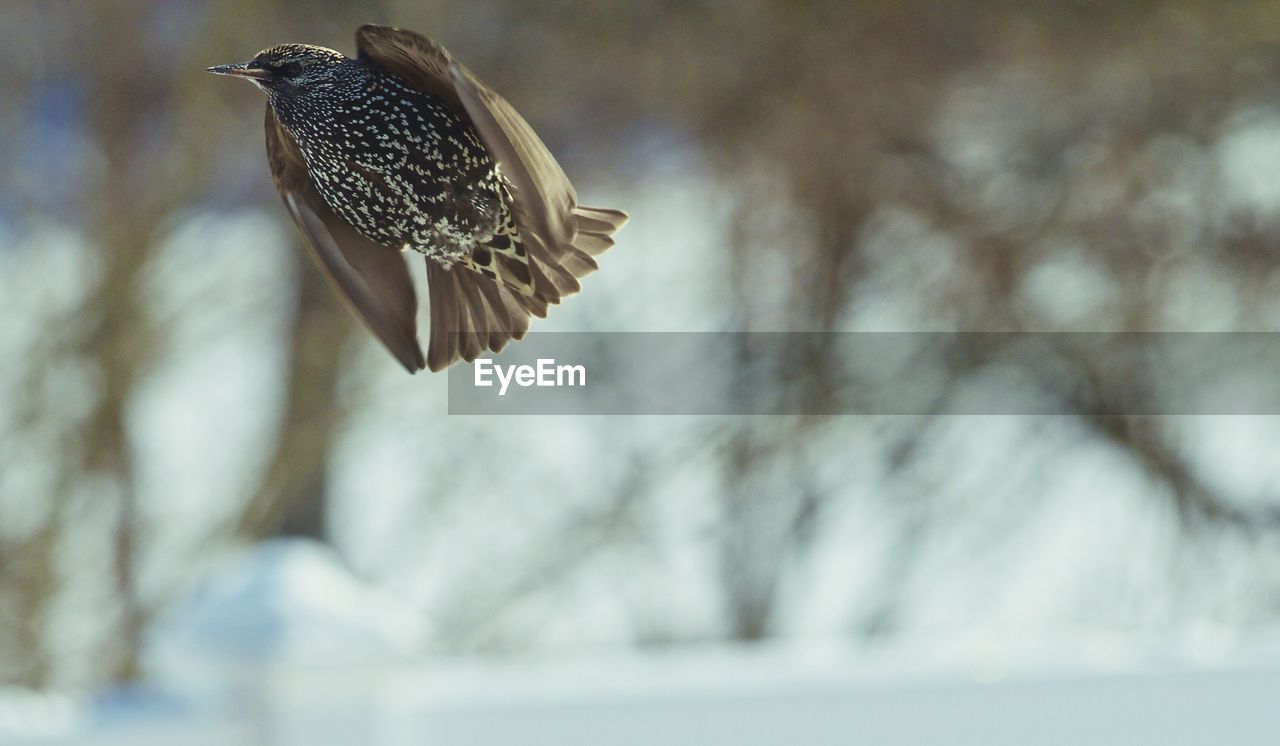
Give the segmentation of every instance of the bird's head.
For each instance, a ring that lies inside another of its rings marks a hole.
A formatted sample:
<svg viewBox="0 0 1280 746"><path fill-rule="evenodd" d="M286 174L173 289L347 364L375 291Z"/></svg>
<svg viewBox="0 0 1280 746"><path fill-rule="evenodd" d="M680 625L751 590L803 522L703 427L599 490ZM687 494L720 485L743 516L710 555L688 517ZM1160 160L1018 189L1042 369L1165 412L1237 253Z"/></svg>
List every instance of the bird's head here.
<svg viewBox="0 0 1280 746"><path fill-rule="evenodd" d="M312 90L325 88L336 82L345 63L352 61L337 51L317 46L294 44L287 44L272 47L261 52L245 63L223 65L207 68L208 72L239 77L249 80L272 96L292 97Z"/></svg>

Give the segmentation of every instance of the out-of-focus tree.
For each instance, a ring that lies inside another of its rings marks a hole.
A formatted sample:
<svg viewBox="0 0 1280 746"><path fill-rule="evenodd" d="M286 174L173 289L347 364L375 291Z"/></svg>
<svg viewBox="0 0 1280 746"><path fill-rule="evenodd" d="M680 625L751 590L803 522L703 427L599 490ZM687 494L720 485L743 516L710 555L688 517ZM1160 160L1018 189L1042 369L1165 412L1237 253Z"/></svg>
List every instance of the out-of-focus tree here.
<svg viewBox="0 0 1280 746"><path fill-rule="evenodd" d="M1251 120L1274 122L1280 16L1272 3L930 2L469 3L260 1L47 3L12 0L0 7L0 156L15 166L0 173L0 224L67 231L87 248L73 296L3 368L8 405L0 407L0 469L16 474L40 460L54 477L0 478L0 680L33 685L135 677L144 627L172 584L143 588L147 567L210 557L227 544L283 533L333 537L328 515L334 452L364 391L362 363L343 351L353 324L297 250L288 253L292 283L272 290L274 307L287 316L271 445L231 508L178 561L154 548L172 525L139 508L139 448L130 415L175 339L171 321L155 315L146 283L175 227L197 213L275 208L262 152L261 97L201 71L279 41L306 40L351 52L351 30L361 22L392 22L437 36L517 104L573 172L615 181L641 193L665 188L644 165L655 147L706 165L706 220L723 232L700 259L717 267L712 288L660 275L654 284L671 295L704 293L731 331L912 329L1141 331L1195 328L1197 319L1223 316L1196 297L1195 287L1215 287L1236 309L1207 328L1270 328L1277 211L1226 196L1222 161ZM810 565L815 535L847 497L841 485L872 480L894 526L873 590L859 600L857 634L891 634L901 618L922 550L957 531L943 504L954 489L994 503L997 489L1034 491L1000 472L1022 454L1015 447L980 479L956 483L957 460L938 456L954 423L942 416L871 419L798 416L716 421L713 549L724 622L710 634L749 641L775 634L789 579ZM646 544L642 509L685 460L706 451L611 453L604 437L595 458L618 469L588 507L556 505L529 484L510 500L540 499L568 516L548 529L572 540L549 541L517 568L480 563L487 585L458 569L455 598L434 611L444 645L464 649L505 644L485 624L594 561L612 544ZM1092 349L1063 347L1058 377L1040 383L1070 401L1073 438L1115 451L1147 474L1182 526L1248 533L1276 528L1277 507L1266 495L1241 498L1209 480L1170 420L1127 415L1154 396L1145 380L1116 385L1100 373L1114 362ZM781 397L778 408L822 412L849 386L831 348L798 334L779 346L742 338L741 395ZM496 459L489 451L504 425L462 432L461 424L418 458L423 504L458 512L461 493L484 494ZM982 375L990 340L961 335L935 361L945 382L933 407L939 416ZM68 643L58 622L88 607L101 611L101 627ZM875 476L841 448L856 437L878 445ZM671 639L685 634L654 613L636 638ZM749 373L764 368L792 383L784 389L753 386ZM1023 495L996 511L1016 513ZM1061 379L1087 383L1061 391Z"/></svg>
<svg viewBox="0 0 1280 746"><path fill-rule="evenodd" d="M111 633L93 677L130 678L137 675L137 653L152 606L140 597L136 582L151 527L142 520L136 500L135 459L128 431L129 403L149 375L154 355L168 344L165 328L144 311L143 279L173 217L210 196L211 178L228 152L260 161L261 137L247 121L241 127L200 71L227 40L241 38L271 15L256 2L222 2L216 11L197 14L200 26L184 28L165 3L115 1L94 4L12 3L3 10L22 87L8 92L18 116L9 121L15 140L46 151L61 145L40 137L41 129L63 127L84 140L79 162L62 165L77 187L60 201L38 190L39 172L19 171L5 187L28 205L30 222L52 221L81 233L93 252L93 275L88 289L47 334L25 366L33 387L46 382L49 371L70 366L83 371L91 387L89 410L77 421L56 421L51 413L31 412L24 417L31 429L57 428L51 458L59 475L43 525L2 547L9 583L20 603L14 650L37 663L21 664L15 680L37 684L50 680L43 639L22 630L51 623L33 596L46 603L60 587L56 550L65 526L89 499L112 539L98 565L111 568ZM314 345L315 338L341 339L347 319L318 301L320 280L300 273L290 380L303 402L288 409L284 432L326 435L326 430L307 427L332 409L312 388L332 381L336 345ZM251 535L278 530L282 521L259 517L255 501L242 529ZM291 489L306 495L307 484L280 483L282 468L275 466L261 490ZM309 450L294 456L309 480L322 473ZM38 105L44 99L73 101L71 111L48 113ZM290 454L295 438L281 437L281 451ZM35 406L40 394L29 390L21 400ZM42 122L41 116L66 117L66 121ZM323 457L323 439L315 450Z"/></svg>

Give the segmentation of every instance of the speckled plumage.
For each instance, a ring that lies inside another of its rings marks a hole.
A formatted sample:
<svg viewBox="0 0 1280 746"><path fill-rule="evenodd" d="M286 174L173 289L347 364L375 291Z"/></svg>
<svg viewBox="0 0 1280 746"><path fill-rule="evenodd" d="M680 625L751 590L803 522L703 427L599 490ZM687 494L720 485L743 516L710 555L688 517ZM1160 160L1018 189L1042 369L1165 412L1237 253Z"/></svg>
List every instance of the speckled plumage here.
<svg viewBox="0 0 1280 746"><path fill-rule="evenodd" d="M628 220L622 211L578 205L573 187L543 143L514 109L439 45L413 32L381 26L362 26L356 33L359 54L354 59L322 47L289 43L264 50L247 63L210 68L211 72L247 78L267 94L267 152L274 181L313 258L354 312L408 370L441 369L459 360L469 361L524 335L532 317L545 317L550 306L580 289L579 279L598 268L594 257L613 245L612 235ZM416 294L400 253L406 249L426 255L432 334L425 357L416 338Z"/></svg>
<svg viewBox="0 0 1280 746"><path fill-rule="evenodd" d="M307 64L298 74L297 93L281 88L267 90L273 109L302 152L316 188L330 208L364 236L386 246L417 251L447 267L461 261L487 267L486 249L524 256L507 206L511 196L495 162L485 149L475 129L439 99L413 89L393 75L325 48L303 45L282 45L259 54L264 63Z"/></svg>

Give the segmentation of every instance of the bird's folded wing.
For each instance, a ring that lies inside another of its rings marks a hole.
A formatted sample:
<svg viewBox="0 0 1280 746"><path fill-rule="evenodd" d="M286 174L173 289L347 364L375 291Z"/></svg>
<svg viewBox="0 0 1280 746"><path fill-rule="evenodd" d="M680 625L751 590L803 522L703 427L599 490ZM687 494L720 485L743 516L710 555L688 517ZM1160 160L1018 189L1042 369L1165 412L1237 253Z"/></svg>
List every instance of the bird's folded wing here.
<svg viewBox="0 0 1280 746"><path fill-rule="evenodd" d="M425 367L424 357L417 340L416 325L417 299L407 266L399 252L364 238L332 212L312 184L301 155L291 137L282 127L268 105L266 117L267 152L274 181L295 223L304 236L311 256L350 309L411 373Z"/></svg>
<svg viewBox="0 0 1280 746"><path fill-rule="evenodd" d="M445 100L459 113L467 116L512 186L513 216L521 234L535 233L553 257L569 250L576 233L576 193L560 166L523 117L504 99L489 88L437 43L410 31L382 26L365 25L356 32L360 57L391 72L417 89Z"/></svg>

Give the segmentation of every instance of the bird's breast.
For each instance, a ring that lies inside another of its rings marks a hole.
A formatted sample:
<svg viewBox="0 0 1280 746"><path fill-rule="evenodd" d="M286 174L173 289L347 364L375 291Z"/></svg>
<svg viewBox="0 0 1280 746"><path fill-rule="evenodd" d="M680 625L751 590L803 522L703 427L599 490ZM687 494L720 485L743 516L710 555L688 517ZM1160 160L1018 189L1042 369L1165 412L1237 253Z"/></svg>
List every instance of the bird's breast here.
<svg viewBox="0 0 1280 746"><path fill-rule="evenodd" d="M335 213L371 240L398 248L406 244L426 254L465 256L499 230L506 208L496 165L472 126L440 101L389 78L356 99L317 106L311 116L292 117L285 123L295 137L317 190Z"/></svg>

